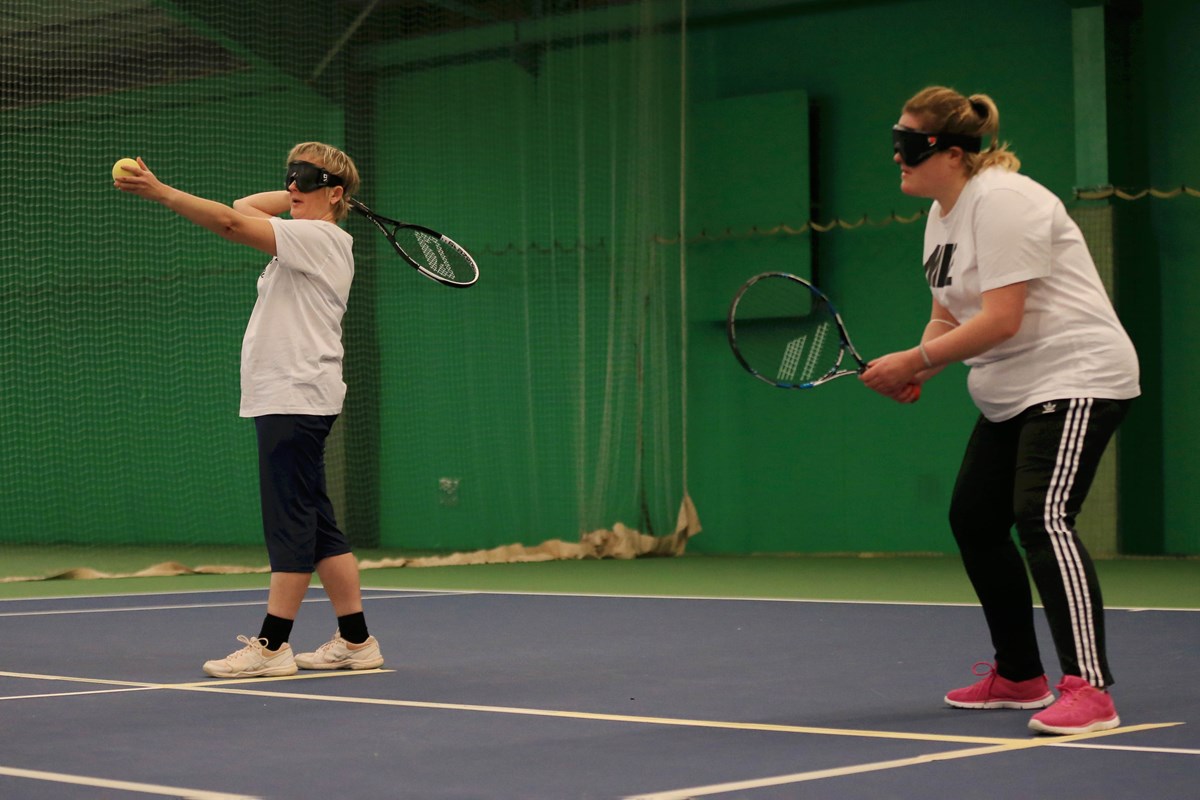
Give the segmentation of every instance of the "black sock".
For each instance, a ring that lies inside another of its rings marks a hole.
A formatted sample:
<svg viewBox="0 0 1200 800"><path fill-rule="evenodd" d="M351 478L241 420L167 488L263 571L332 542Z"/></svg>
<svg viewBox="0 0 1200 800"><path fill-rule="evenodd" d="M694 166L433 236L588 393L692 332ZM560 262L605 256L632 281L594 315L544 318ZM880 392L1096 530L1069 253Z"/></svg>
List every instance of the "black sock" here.
<svg viewBox="0 0 1200 800"><path fill-rule="evenodd" d="M278 617L268 613L265 617L258 637L267 640L266 648L273 651L278 650L283 644L288 642L294 621Z"/></svg>
<svg viewBox="0 0 1200 800"><path fill-rule="evenodd" d="M364 612L359 612L342 616L337 618L340 634L343 639L352 644L361 644L369 638Z"/></svg>

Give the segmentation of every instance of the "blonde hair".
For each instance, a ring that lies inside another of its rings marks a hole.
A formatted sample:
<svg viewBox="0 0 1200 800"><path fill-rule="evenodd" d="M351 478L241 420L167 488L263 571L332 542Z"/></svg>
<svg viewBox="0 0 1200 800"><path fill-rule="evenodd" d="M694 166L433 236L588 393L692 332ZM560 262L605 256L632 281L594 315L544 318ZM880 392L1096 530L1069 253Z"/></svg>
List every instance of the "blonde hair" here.
<svg viewBox="0 0 1200 800"><path fill-rule="evenodd" d="M294 146L288 154L287 163L299 160L312 161L332 174L342 178L344 191L342 197L333 207L334 218L337 222L345 219L351 209L347 199L357 194L360 187L360 177L356 166L351 158L340 149L320 142L304 142Z"/></svg>
<svg viewBox="0 0 1200 800"><path fill-rule="evenodd" d="M979 137L988 144L980 153L964 153L967 176L971 176L985 169L995 166L1014 172L1020 169L1020 160L1009 148L1008 142L1001 143L998 139L999 112L995 103L987 94L974 94L967 97L948 87L932 86L921 90L904 104L903 111L921 119L923 128L931 132L960 134Z"/></svg>

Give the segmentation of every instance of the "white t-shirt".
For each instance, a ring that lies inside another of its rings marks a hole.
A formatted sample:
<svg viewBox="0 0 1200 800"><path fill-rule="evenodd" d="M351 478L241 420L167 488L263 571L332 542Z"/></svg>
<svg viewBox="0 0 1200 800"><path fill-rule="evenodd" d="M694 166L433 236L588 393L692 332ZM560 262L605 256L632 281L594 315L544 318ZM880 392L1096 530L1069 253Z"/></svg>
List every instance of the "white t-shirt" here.
<svg viewBox="0 0 1200 800"><path fill-rule="evenodd" d="M354 271L351 236L335 224L323 221L272 218L278 255L270 261L257 282L258 296L245 332L241 354L241 417L253 417L270 414L333 415L341 412L346 389L342 376L343 347L341 322L346 307Z"/></svg>
<svg viewBox="0 0 1200 800"><path fill-rule="evenodd" d="M943 218L940 205L935 200L926 225L924 247L926 273L934 298L962 324L982 310L982 292L1019 282L1028 281L1023 322L1016 336L965 362L970 368L968 387L975 404L990 421L1003 421L1038 403L1061 398L1086 397L1122 400L1140 395L1138 359L1132 343L1115 314L1081 232L1057 196L1028 177L993 166L970 178L950 213Z"/></svg>

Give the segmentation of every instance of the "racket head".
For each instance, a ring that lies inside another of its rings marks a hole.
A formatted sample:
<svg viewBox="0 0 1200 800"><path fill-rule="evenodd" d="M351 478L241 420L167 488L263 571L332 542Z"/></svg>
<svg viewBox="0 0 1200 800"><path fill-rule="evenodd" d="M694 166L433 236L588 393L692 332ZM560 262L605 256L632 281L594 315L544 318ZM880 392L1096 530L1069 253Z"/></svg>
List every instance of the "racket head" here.
<svg viewBox="0 0 1200 800"><path fill-rule="evenodd" d="M457 288L464 288L472 285L479 279L479 269L473 257L462 247L445 235L423 226L408 224L402 224L394 229L388 238L398 253L412 266L425 276L445 285Z"/></svg>
<svg viewBox="0 0 1200 800"><path fill-rule="evenodd" d="M479 278L478 265L468 251L447 236L427 227L403 222L378 215L354 197L348 200L351 208L369 219L384 235L397 253L411 266L425 276L444 285L459 288L472 286Z"/></svg>
<svg viewBox="0 0 1200 800"><path fill-rule="evenodd" d="M739 363L755 378L778 388L809 389L833 379L859 373L865 366L851 344L839 315L827 296L806 280L788 273L770 272L754 276L741 287L732 301L728 317L727 330L730 346Z"/></svg>

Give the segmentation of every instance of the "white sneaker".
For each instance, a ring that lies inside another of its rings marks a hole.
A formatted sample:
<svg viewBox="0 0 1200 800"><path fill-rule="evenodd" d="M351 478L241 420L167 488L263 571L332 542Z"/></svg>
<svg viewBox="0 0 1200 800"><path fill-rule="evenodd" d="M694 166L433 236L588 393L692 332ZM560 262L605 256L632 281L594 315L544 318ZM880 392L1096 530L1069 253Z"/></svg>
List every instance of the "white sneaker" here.
<svg viewBox="0 0 1200 800"><path fill-rule="evenodd" d="M284 676L295 674L298 670L290 647L286 642L275 652L266 649L267 640L262 638L249 638L240 634L237 639L245 644L243 648L220 660L211 660L204 663L203 670L209 676L221 678L230 678Z"/></svg>
<svg viewBox="0 0 1200 800"><path fill-rule="evenodd" d="M371 635L362 646L353 646L341 637L340 631L335 631L333 638L318 648L315 652L301 653L295 656L296 665L301 669L318 670L350 669L355 670L376 669L384 663L377 640Z"/></svg>

